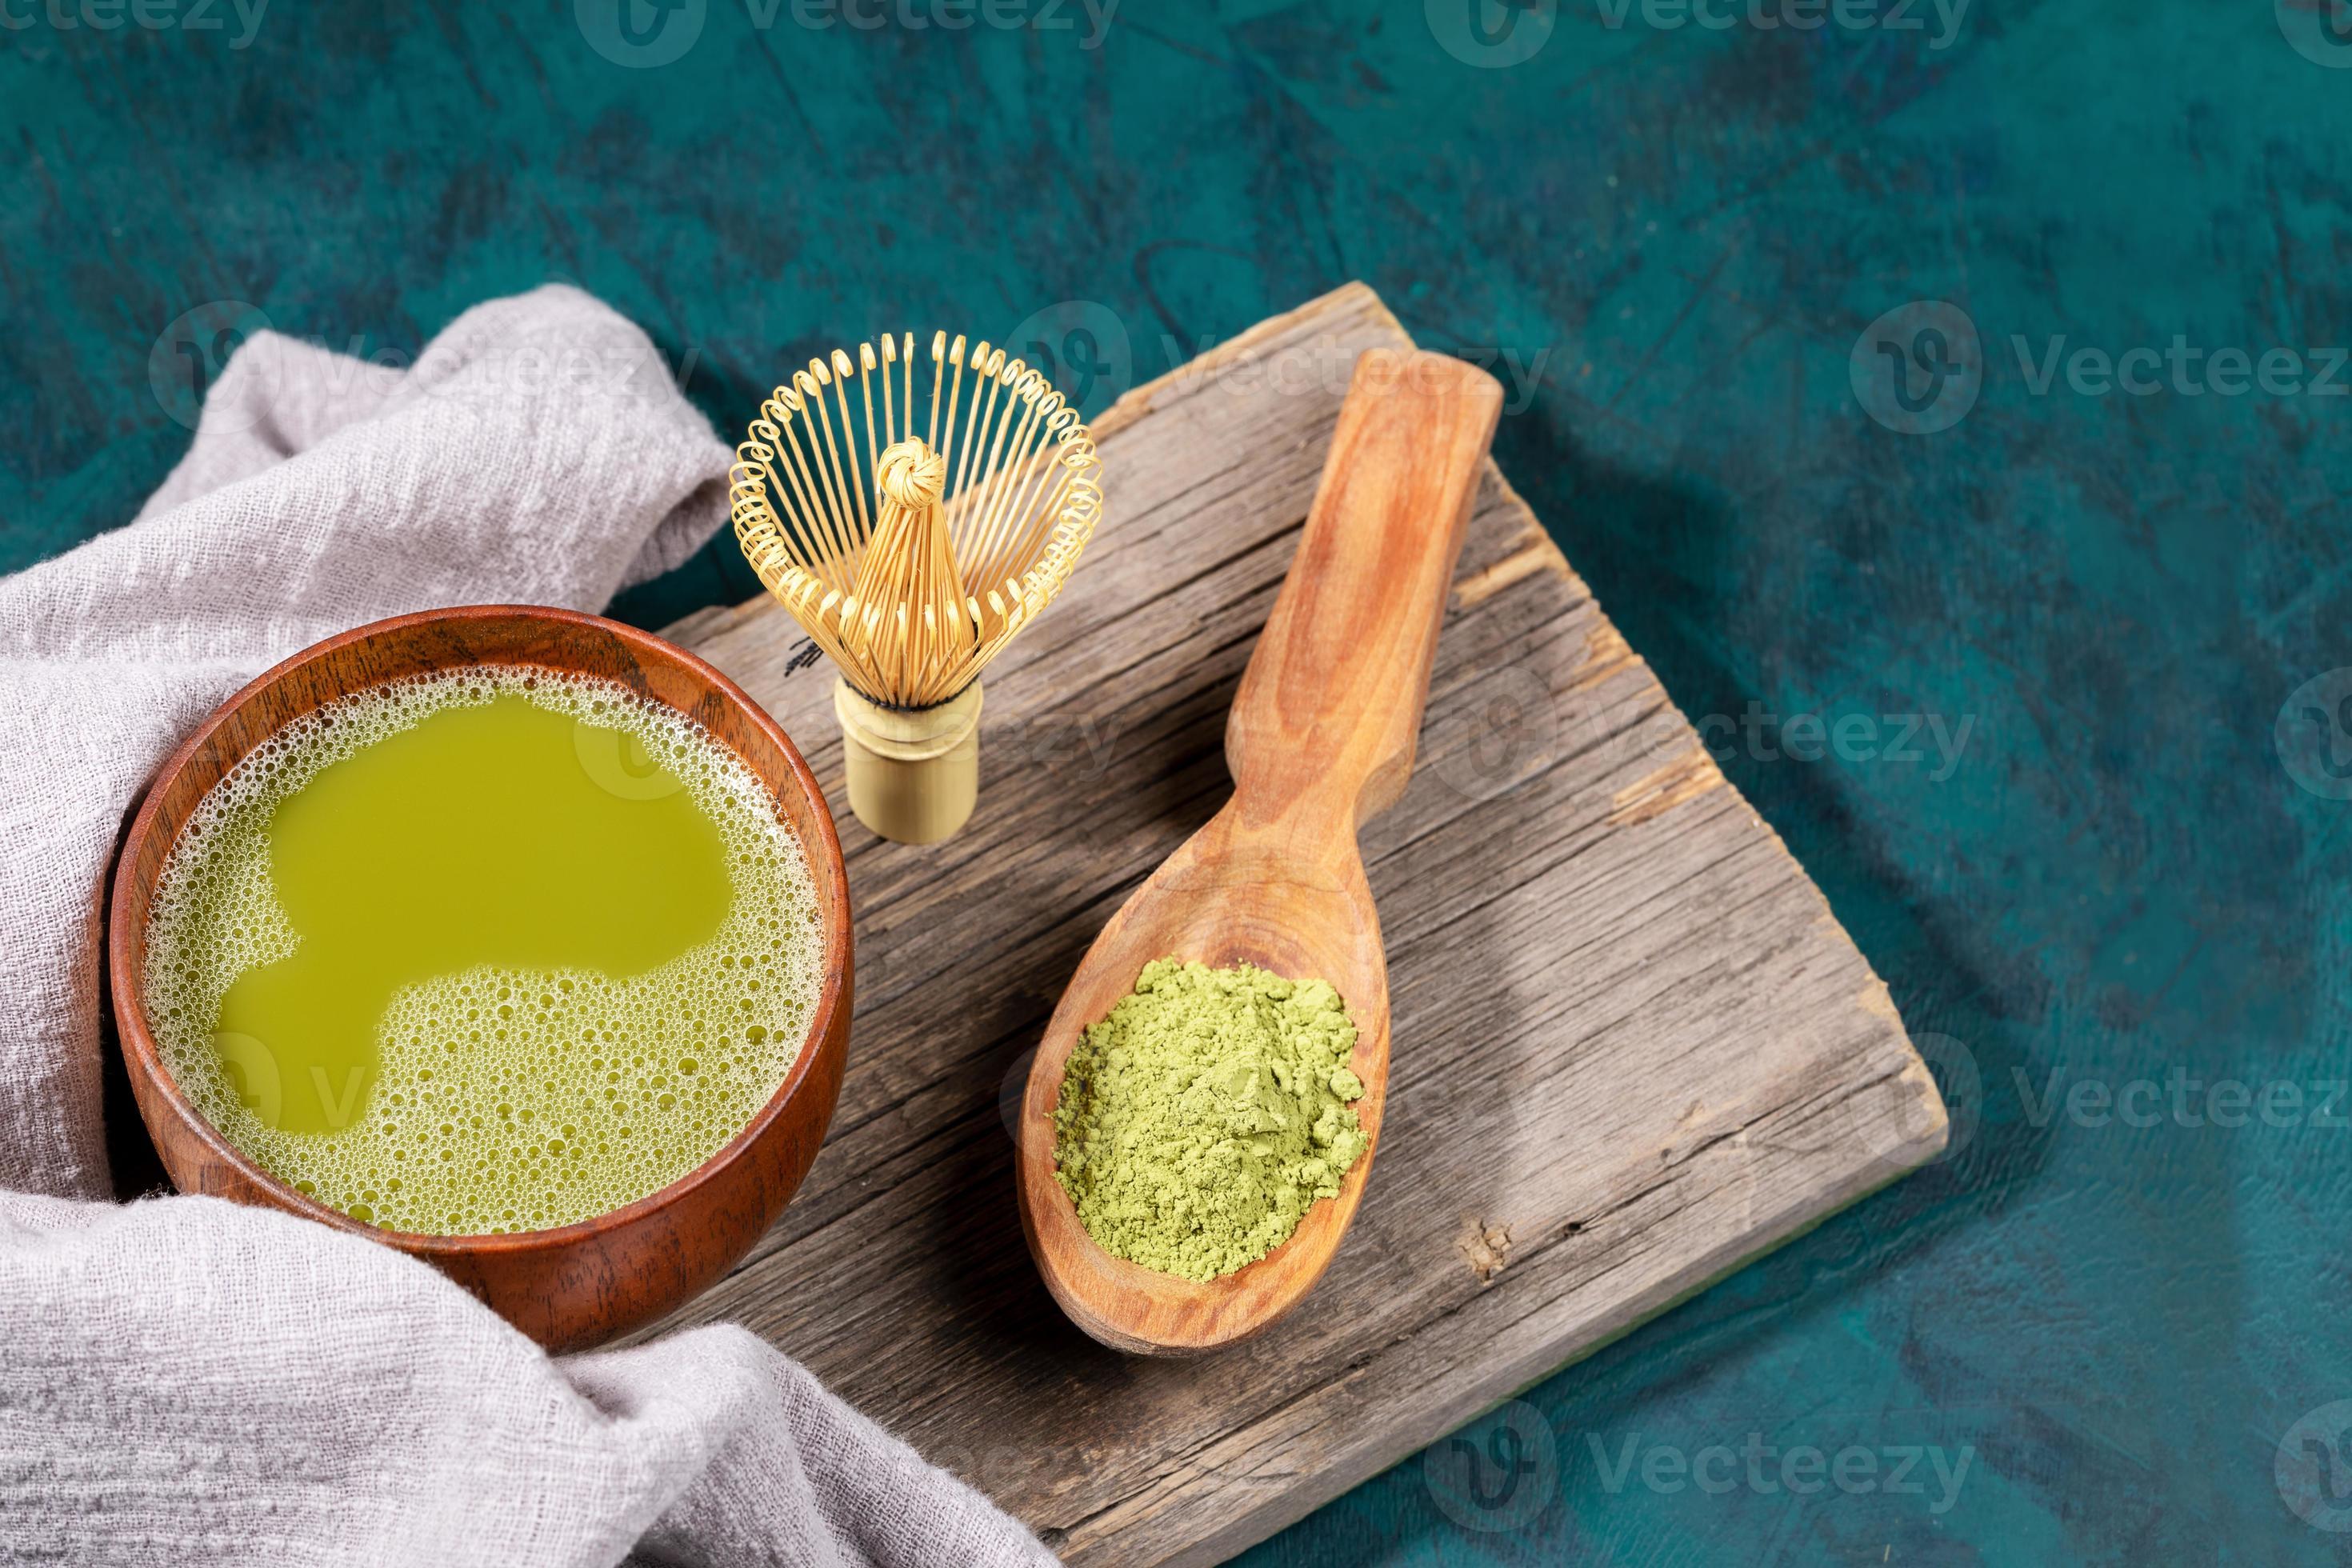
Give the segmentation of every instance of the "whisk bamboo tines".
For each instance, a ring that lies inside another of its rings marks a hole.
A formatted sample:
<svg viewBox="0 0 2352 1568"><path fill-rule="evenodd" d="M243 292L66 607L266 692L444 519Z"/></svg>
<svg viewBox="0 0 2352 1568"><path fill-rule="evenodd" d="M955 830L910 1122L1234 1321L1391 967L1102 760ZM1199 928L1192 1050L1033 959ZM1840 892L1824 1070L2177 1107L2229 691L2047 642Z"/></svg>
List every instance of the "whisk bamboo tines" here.
<svg viewBox="0 0 2352 1568"><path fill-rule="evenodd" d="M996 347L936 332L923 374L911 332L814 360L765 401L732 469L732 512L738 541L757 574L841 671L835 708L844 724L852 808L878 834L917 843L943 837L961 825L975 798L980 671L1057 595L1100 518L1099 460L1087 427L1043 374Z"/></svg>

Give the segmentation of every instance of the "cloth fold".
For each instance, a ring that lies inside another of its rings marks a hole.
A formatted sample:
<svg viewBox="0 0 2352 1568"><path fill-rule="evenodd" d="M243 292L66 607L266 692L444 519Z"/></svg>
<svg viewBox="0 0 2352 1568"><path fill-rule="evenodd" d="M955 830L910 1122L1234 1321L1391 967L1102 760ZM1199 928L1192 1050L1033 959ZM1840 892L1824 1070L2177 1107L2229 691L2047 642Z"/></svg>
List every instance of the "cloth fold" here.
<svg viewBox="0 0 2352 1568"><path fill-rule="evenodd" d="M160 761L225 696L266 667L336 631L413 609L489 601L600 608L619 589L685 561L726 518L729 452L677 390L652 343L633 325L578 290L552 287L468 310L404 371L369 364L267 332L241 346L209 394L190 453L131 525L0 583L0 1562L145 1564L613 1565L1051 1563L1022 1528L823 1390L810 1374L743 1330L708 1327L632 1350L552 1360L426 1265L296 1218L192 1195L109 1203L99 1047L100 889L126 806Z"/></svg>

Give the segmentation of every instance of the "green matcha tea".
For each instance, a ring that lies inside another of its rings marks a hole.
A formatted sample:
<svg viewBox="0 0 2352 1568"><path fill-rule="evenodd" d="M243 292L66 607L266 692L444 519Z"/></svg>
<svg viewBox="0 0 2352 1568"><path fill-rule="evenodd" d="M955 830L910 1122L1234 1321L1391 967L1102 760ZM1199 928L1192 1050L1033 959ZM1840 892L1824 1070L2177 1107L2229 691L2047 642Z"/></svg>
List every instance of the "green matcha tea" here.
<svg viewBox="0 0 2352 1568"><path fill-rule="evenodd" d="M355 1217L402 1232L477 1234L546 1228L588 1218L651 1194L705 1162L745 1126L779 1087L806 1032L820 979L823 932L808 863L765 788L740 761L685 716L593 679L497 667L391 683L324 706L270 738L202 801L160 878L150 929L145 1006L169 1070L220 1132L281 1179Z"/></svg>
<svg viewBox="0 0 2352 1568"><path fill-rule="evenodd" d="M1066 1066L1056 1112L1056 1175L1087 1230L1106 1251L1146 1268L1202 1283L1254 1263L1290 1238L1312 1203L1333 1196L1369 1143L1354 1104L1366 1088L1349 1066L1358 1032L1335 988L1319 980L1296 982L1245 963L1220 970L1168 957L1145 964L1131 994L1085 1031Z"/></svg>

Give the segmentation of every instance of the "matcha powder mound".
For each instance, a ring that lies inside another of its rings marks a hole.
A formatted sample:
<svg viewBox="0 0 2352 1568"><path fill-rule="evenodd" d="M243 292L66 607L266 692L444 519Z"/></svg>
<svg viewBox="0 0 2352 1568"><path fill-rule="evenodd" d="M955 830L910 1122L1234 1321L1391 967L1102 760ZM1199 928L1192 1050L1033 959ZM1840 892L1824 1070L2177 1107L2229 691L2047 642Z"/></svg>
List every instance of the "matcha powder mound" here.
<svg viewBox="0 0 2352 1568"><path fill-rule="evenodd" d="M1347 1064L1358 1034L1334 988L1320 980L1295 983L1248 964L1223 970L1164 958L1144 966L1134 992L1084 1034L1066 1067L1055 1117L1057 1176L1088 1231L1107 1251L1147 1268L1202 1282L1256 1261L1290 1237L1311 1203L1332 1195L1368 1142L1351 1102L1364 1088Z"/></svg>

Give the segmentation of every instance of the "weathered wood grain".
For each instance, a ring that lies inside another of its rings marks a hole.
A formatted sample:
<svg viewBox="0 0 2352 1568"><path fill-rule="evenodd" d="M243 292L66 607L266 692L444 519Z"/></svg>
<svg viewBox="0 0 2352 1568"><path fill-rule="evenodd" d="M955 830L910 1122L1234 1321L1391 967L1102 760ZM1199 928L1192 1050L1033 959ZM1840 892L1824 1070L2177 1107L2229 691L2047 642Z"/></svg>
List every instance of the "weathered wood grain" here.
<svg viewBox="0 0 2352 1568"><path fill-rule="evenodd" d="M980 1485L1081 1564L1213 1562L1258 1539L1941 1149L1945 1112L1881 985L1772 831L1752 814L1501 475L1489 465L1457 572L1412 785L1362 838L1388 940L1393 1053L1381 1158L1345 1246L1308 1303L1265 1336L1202 1361L1138 1362L1092 1343L1056 1310L1033 1269L1015 1220L1007 1120L1022 1066L1079 956L1129 890L1222 804L1225 710L1294 549L1355 356L1406 339L1371 291L1351 285L1128 395L1100 421L1109 519L1062 601L992 669L979 811L957 839L926 849L874 840L844 810L828 673L791 668L799 632L764 602L694 617L671 631L771 708L835 795L856 918L859 988L848 1071L830 1139L791 1209L735 1273L674 1320L745 1321L929 1456Z"/></svg>

